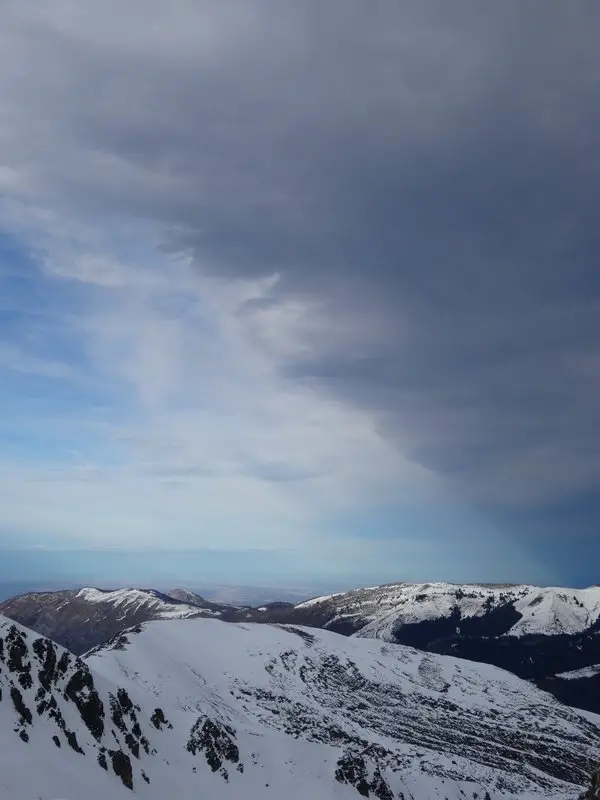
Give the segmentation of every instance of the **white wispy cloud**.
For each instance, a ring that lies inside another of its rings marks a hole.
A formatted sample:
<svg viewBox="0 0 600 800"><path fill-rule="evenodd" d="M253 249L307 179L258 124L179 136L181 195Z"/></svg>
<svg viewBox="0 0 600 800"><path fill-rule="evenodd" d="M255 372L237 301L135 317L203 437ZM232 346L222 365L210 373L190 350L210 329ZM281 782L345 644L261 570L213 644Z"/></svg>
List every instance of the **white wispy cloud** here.
<svg viewBox="0 0 600 800"><path fill-rule="evenodd" d="M58 466L41 453L31 465L0 463L5 478L0 489L5 525L88 543L176 544L201 547L219 542L224 547L324 546L328 519L370 503L402 502L399 492L413 503L416 492L430 491L431 475L406 461L381 437L371 416L312 387L286 378L281 369L288 356L310 351L322 337L339 335L318 303L272 299L272 289L279 278L222 280L204 275L187 255L171 256L139 246L134 223L130 242L122 236L112 252L93 252L85 224L65 240L62 223L36 209L23 211L19 230L31 232L23 240L38 256L39 278L56 289L77 286L82 308L68 308L60 319L86 355L80 366L21 358L8 344L0 357L15 368L78 383L84 371L87 387L112 391L120 399L103 410L83 402L71 417L54 411L35 425L81 442L79 451L60 454ZM129 262L119 256L126 244L136 250L136 259Z"/></svg>

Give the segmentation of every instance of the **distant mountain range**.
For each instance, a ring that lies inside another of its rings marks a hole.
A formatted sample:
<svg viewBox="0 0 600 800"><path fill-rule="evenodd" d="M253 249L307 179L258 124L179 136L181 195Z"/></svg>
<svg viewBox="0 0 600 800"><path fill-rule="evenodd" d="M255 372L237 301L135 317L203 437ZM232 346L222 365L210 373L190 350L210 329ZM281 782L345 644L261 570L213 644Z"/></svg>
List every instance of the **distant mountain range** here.
<svg viewBox="0 0 600 800"><path fill-rule="evenodd" d="M91 588L52 592L37 592L24 594L0 604L0 613L52 639L77 655L81 655L92 647L103 643L122 629L151 620L180 618L194 616L219 616L225 607L210 603L197 595L186 593L186 602L153 590L123 589L108 591Z"/></svg>
<svg viewBox="0 0 600 800"><path fill-rule="evenodd" d="M497 668L378 641L297 626L222 623L215 612L211 620L186 613L196 605L180 607L150 592L107 598L87 589L79 597L79 606L112 603L124 616L152 607L162 619L135 625L80 658L44 637L0 616L0 797L21 800L72 798L123 800L132 796L151 800L205 798L212 800L304 800L320 798L331 800L496 800L577 797L600 750L600 717L565 706L527 682Z"/></svg>
<svg viewBox="0 0 600 800"><path fill-rule="evenodd" d="M80 654L102 643L123 628L153 620L193 617L215 617L230 622L265 622L311 626L359 638L371 638L499 666L529 680L570 704L600 713L600 663L600 586L586 589L549 588L521 585L457 585L445 583L415 584L399 583L318 597L298 604L272 603L256 608L211 603L195 593L180 589L164 593L139 589L108 591L89 589L25 594L0 604L0 612Z"/></svg>

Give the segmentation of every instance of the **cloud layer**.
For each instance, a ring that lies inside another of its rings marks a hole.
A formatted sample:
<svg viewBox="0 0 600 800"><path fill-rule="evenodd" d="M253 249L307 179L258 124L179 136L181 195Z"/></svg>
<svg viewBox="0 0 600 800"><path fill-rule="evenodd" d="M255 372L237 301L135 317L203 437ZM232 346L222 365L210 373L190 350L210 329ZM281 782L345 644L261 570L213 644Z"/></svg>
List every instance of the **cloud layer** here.
<svg viewBox="0 0 600 800"><path fill-rule="evenodd" d="M12 334L0 350L4 369L78 384L80 425L92 442L60 472L64 495L35 481L39 509L57 508L54 529L65 531L72 519L69 491L106 513L98 515L97 537L127 520L129 535L160 537L169 523L190 539L218 529L231 544L317 541L339 515L369 509L462 505L500 529L507 515L527 528L533 513L551 525L556 509L592 492L600 477L600 451L593 434L600 424L600 280L596 266L600 58L595 40L600 11L588 3L504 3L484 8L476 2L380 3L375 10L356 2L162 2L32 3L5 3L0 41L2 223L28 249L42 282L60 295L50 308L77 343L76 352L57 346L42 359L38 346ZM13 497L24 483L9 461ZM13 502L16 525L24 510Z"/></svg>

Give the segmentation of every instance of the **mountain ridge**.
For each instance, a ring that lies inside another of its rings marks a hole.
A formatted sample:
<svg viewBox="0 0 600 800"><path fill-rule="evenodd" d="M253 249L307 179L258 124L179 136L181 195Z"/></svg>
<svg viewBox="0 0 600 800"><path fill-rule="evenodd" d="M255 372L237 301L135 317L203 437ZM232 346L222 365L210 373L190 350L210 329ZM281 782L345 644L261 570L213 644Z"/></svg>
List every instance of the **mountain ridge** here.
<svg viewBox="0 0 600 800"><path fill-rule="evenodd" d="M499 666L536 683L557 697L591 711L600 712L600 692L595 691L600 680L591 674L569 682L561 675L600 663L600 586L574 590L564 587L539 587L523 584L454 584L438 582L415 584L401 582L324 595L295 604L270 603L258 608L215 604L189 590L176 589L166 593L136 589L102 590L87 588L62 592L27 593L0 604L0 612L52 638L80 655L127 627L156 619L193 616L216 617L229 622L254 622L306 625L352 636L377 639Z"/></svg>
<svg viewBox="0 0 600 800"><path fill-rule="evenodd" d="M10 620L0 618L0 787L11 800L80 796L95 800L136 796L148 798L211 796L211 800L257 800L270 797L300 800L316 797L349 800L362 796L388 800L444 800L573 797L585 782L600 745L600 717L584 717L514 676L496 668L372 640L348 638L328 632L292 626L225 623L218 619L188 617L147 622L126 630L81 659Z"/></svg>
<svg viewBox="0 0 600 800"><path fill-rule="evenodd" d="M100 589L93 587L84 587L77 589L25 593L0 603L0 613L33 630L56 641L77 655L81 655L91 647L101 643L122 629L154 619L177 618L188 616L219 616L227 607L207 602L205 606L193 605L153 589Z"/></svg>

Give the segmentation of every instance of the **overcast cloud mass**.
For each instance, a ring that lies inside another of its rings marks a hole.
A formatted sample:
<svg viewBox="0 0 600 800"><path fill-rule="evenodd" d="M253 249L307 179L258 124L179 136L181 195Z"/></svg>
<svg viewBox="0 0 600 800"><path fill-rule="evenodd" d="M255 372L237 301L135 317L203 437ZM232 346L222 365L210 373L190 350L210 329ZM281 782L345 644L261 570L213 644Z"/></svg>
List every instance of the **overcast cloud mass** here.
<svg viewBox="0 0 600 800"><path fill-rule="evenodd" d="M600 517L600 311L599 6L588 2L353 2L93 0L5 0L0 11L0 411L0 527L7 548L210 548L236 554L236 574L268 550L275 574L356 580L433 579L593 583Z"/></svg>

